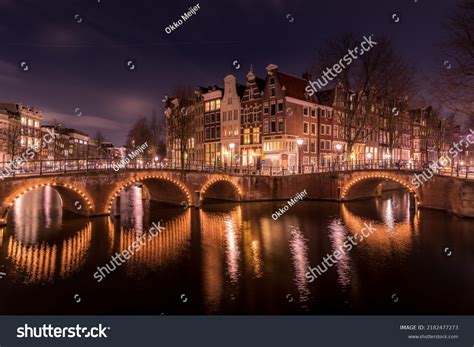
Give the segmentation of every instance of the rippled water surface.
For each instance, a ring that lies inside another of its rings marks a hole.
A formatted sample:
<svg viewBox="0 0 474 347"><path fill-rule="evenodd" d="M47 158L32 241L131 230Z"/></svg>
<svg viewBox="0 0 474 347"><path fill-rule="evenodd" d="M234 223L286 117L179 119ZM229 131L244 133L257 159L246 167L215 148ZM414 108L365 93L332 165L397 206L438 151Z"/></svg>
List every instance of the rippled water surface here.
<svg viewBox="0 0 474 347"><path fill-rule="evenodd" d="M474 314L474 221L455 217L441 212L424 210L414 213L410 211L408 194L401 192L386 193L382 198L343 205L327 202L303 201L290 208L282 217L275 221L270 216L286 202L231 203L207 204L201 210L155 205L142 199L140 188L132 188L122 196L121 217L117 219L107 217L84 219L62 211L60 198L52 188L47 187L30 192L19 199L10 213L8 226L0 230L0 271L6 273L0 281L0 314L339 314L343 313L374 314ZM320 264L324 257L341 248L348 237L360 232L365 223L371 224L375 231L349 251L343 253L337 263L310 284L305 276L308 267ZM111 255L127 249L135 250L129 259L99 282L93 277L98 267L111 266ZM161 221L166 229L157 236L145 238L151 223ZM133 248L132 244L140 236L145 240L141 249Z"/></svg>

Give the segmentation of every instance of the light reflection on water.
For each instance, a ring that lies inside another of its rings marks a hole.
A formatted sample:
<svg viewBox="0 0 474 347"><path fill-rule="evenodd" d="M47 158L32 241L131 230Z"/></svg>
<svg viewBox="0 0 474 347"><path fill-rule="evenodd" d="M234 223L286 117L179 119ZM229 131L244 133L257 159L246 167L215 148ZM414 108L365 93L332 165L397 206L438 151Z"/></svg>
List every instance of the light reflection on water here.
<svg viewBox="0 0 474 347"><path fill-rule="evenodd" d="M459 245L474 244L474 236L464 231L473 226L472 221L453 219L437 212L410 213L410 201L408 193L392 192L372 201L340 205L324 202L299 202L276 222L270 216L282 203L219 204L206 206L199 210L150 205L143 197L141 187L133 187L121 194L121 215L119 219L105 218L86 219L67 215L60 208L60 197L52 188L46 187L26 194L18 200L9 216L9 226L0 230L0 250L9 276L2 280L19 299L3 311L7 313L25 310L32 313L71 313L66 303L52 311L47 302L30 305L23 295L39 293L53 300L58 289L94 293L83 305L86 313L160 313L164 306L169 313L298 313L376 312L381 307L393 311L388 300L385 306L379 304L397 290L402 292L407 284L431 288L424 275L425 267L437 265L439 276L446 278L452 275L451 263L446 263L446 256L435 253L452 243L459 244L455 254L474 261L474 253L467 247L459 249ZM109 262L112 255L131 248L132 243L150 228L152 222L161 221L166 230L147 242L127 261L100 284L91 279L96 267ZM309 266L314 267L321 263L326 255L342 249L347 237L360 232L365 224L370 224L376 231L349 251L344 251L337 263L313 283L308 282L305 276ZM474 289L473 276L466 278L456 278L458 288ZM130 307L121 312L119 294L134 297ZM187 312L177 299L183 292L189 297ZM453 233L446 234L450 229L462 231L457 242ZM460 304L455 313L474 307ZM378 305L373 307L366 303L375 298ZM441 224L438 229L429 223L436 220ZM116 294L106 288L121 288ZM414 299L404 292L407 303ZM418 297L421 313L429 306L422 306ZM287 300L290 293L295 300ZM436 236L427 238L428 232Z"/></svg>

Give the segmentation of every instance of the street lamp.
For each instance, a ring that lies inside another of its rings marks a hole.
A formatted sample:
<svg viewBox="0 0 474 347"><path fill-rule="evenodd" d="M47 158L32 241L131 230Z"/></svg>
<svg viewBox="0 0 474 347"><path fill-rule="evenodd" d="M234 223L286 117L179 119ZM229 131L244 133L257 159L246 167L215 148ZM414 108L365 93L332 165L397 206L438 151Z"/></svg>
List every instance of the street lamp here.
<svg viewBox="0 0 474 347"><path fill-rule="evenodd" d="M155 164L155 169L159 160L159 157L156 155L154 158Z"/></svg>
<svg viewBox="0 0 474 347"><path fill-rule="evenodd" d="M300 146L303 145L304 141L302 138L298 138L296 141L298 146L297 156L298 172L300 171L300 164L301 166L300 159Z"/></svg>
<svg viewBox="0 0 474 347"><path fill-rule="evenodd" d="M234 144L233 142L229 144L229 148L231 149L231 167L233 164L233 151L235 147L235 142Z"/></svg>

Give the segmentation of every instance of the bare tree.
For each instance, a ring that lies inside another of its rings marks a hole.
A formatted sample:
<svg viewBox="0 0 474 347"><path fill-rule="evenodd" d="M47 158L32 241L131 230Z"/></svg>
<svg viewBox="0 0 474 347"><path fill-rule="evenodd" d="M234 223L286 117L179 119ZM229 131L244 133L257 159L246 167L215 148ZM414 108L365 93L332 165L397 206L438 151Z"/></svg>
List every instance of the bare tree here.
<svg viewBox="0 0 474 347"><path fill-rule="evenodd" d="M195 126L195 121L199 113L199 102L193 88L188 86L177 86L174 91L174 99L166 99L167 107L165 112L166 116L166 128L168 145L170 150L179 153L179 158L181 169L185 167L186 161L194 134Z"/></svg>
<svg viewBox="0 0 474 347"><path fill-rule="evenodd" d="M342 71L336 75L328 85L329 87L333 86L337 87L336 115L342 128L343 139L346 143L346 159L350 158L356 143L363 142L370 133L366 129L374 129L371 123L375 118L374 108L379 97L379 91L386 80L383 76L387 63L393 55L390 42L384 38L376 40L376 45L363 54L349 55L349 52L356 52L355 48L360 46L360 39L356 39L353 34L344 34L335 40L328 41L325 47L319 53L316 64L313 69L314 75L322 75L322 70L337 63L345 62Z"/></svg>
<svg viewBox="0 0 474 347"><path fill-rule="evenodd" d="M472 119L474 116L474 0L459 0L456 9L449 18L446 27L449 35L449 39L445 44L445 57L444 65L438 77L431 81L431 88L436 99L440 101L449 109L467 116Z"/></svg>
<svg viewBox="0 0 474 347"><path fill-rule="evenodd" d="M95 138L97 145L97 153L99 157L100 159L104 153L103 148L103 144L106 140L104 136L100 130L99 129L96 133Z"/></svg>
<svg viewBox="0 0 474 347"><path fill-rule="evenodd" d="M385 131L387 135L386 141L390 156L392 159L394 148L403 146L403 138L410 136L409 127L410 120L408 111L409 99L412 96L417 94L416 90L415 75L414 68L410 65L400 56L390 49L387 54L381 75L382 82L378 87L378 95L376 108L381 118L380 130Z"/></svg>
<svg viewBox="0 0 474 347"><path fill-rule="evenodd" d="M153 109L149 127L150 131L150 152L154 155L152 156L159 155L163 155L165 152L164 143L163 139L165 135L165 123L163 117L158 117L156 111Z"/></svg>
<svg viewBox="0 0 474 347"><path fill-rule="evenodd" d="M21 152L22 145L21 144L21 126L19 122L11 121L8 126L8 132L6 135L6 142L7 152L10 157L10 160L14 160L17 155Z"/></svg>
<svg viewBox="0 0 474 347"><path fill-rule="evenodd" d="M129 150L132 151L136 149L136 147L144 145L146 143L148 147L147 151L146 151L139 157L149 158L153 154L150 151L150 146L152 143L152 133L149 126L148 121L145 117L140 117L132 127L129 132L127 138L127 142L125 147Z"/></svg>

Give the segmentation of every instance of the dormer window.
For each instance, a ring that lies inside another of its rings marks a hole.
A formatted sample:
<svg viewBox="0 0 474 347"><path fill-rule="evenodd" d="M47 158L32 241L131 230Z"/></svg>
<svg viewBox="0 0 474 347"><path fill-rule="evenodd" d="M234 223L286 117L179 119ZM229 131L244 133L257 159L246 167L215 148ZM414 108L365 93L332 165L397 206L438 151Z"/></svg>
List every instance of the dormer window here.
<svg viewBox="0 0 474 347"><path fill-rule="evenodd" d="M270 84L272 87L275 83L274 77L271 77L270 80Z"/></svg>

